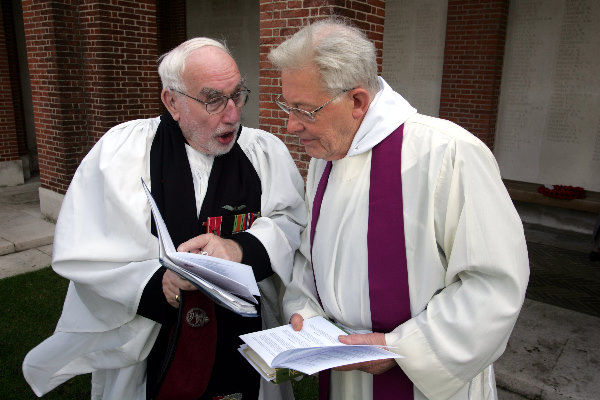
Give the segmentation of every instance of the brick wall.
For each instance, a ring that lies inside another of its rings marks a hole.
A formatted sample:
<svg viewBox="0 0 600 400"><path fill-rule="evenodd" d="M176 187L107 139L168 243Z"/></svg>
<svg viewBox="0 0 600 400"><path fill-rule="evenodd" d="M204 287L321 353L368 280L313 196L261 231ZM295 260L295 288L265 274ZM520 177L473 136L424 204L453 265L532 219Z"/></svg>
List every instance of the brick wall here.
<svg viewBox="0 0 600 400"><path fill-rule="evenodd" d="M0 104L0 162L19 160L19 150L15 120L15 113L14 102L12 94L12 80L11 69L9 64L10 60L7 44L10 40L5 33L6 29L10 29L13 25L10 19L13 15L3 12L4 4L0 9L0 19L3 23L3 27L0 31L0 91L3 95L3 100Z"/></svg>
<svg viewBox="0 0 600 400"><path fill-rule="evenodd" d="M39 159L41 186L59 193L65 192L77 167L91 146L111 127L126 120L154 116L159 112L159 99L157 95L156 62L157 55L156 0L116 0L101 2L86 0L66 0L59 2L48 0L23 0L22 5L32 96L35 128Z"/></svg>
<svg viewBox="0 0 600 400"><path fill-rule="evenodd" d="M158 47L155 0L139 0L133 1L113 0L109 2L84 1L79 10L80 27L84 65L84 89L88 106L87 120L89 140L88 146L92 145L111 127L121 122L144 117L156 116L159 102L157 87L157 67Z"/></svg>
<svg viewBox="0 0 600 400"><path fill-rule="evenodd" d="M440 117L457 123L478 137L493 149L495 134L508 14L509 0L449 0L440 108Z"/></svg>
<svg viewBox="0 0 600 400"><path fill-rule="evenodd" d="M380 72L383 43L383 31L385 11L385 2L381 0L349 1L339 0L289 0L285 1L265 0L260 0L260 68L259 83L260 87L259 102L259 128L272 132L286 143L303 176L307 173L310 158L304 151L304 147L295 135L287 134L286 128L287 116L272 101L273 97L281 92L279 72L275 70L267 58L269 51L309 22L332 15L345 16L362 29L375 44L378 51L378 62Z"/></svg>
<svg viewBox="0 0 600 400"><path fill-rule="evenodd" d="M122 121L153 116L161 112L156 62L158 56L185 39L185 0L113 0L102 2L87 0L22 0L23 11L42 186L59 193L65 192L76 168L89 149L107 129ZM450 0L449 4L440 115L461 124L493 147L509 0ZM266 58L270 50L310 21L334 15L347 17L367 33L378 49L378 62L381 71L385 1L379 0L260 0L260 24L259 127L274 133L286 143L303 174L307 171L309 158L297 138L286 131L286 115L272 103L273 96L280 93L279 72L274 70ZM0 123L7 128L2 130L0 152L12 152L10 156L15 158L14 131L14 113L0 108ZM6 59L0 60L0 77L7 72ZM3 93L11 92L7 86Z"/></svg>

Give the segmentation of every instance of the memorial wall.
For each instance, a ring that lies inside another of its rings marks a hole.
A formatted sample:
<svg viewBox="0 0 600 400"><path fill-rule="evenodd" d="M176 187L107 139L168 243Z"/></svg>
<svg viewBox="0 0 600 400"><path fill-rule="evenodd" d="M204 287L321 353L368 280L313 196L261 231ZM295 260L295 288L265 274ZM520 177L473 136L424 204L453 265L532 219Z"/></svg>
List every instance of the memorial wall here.
<svg viewBox="0 0 600 400"><path fill-rule="evenodd" d="M503 178L534 183L582 186L587 190L600 191L600 0L512 0L510 5L494 152L499 164ZM447 11L447 0L399 0L387 2L384 31L382 77L423 114L438 116L440 99ZM227 7L223 7L223 2L198 2L187 0L187 21L188 37L203 35L226 39L253 93L244 112L244 124L258 127L258 77L259 1L227 0Z"/></svg>
<svg viewBox="0 0 600 400"><path fill-rule="evenodd" d="M412 104L422 114L439 117L439 110L443 63L447 10L447 0L399 0L386 2L386 11L384 28L382 75L391 87L398 92Z"/></svg>
<svg viewBox="0 0 600 400"><path fill-rule="evenodd" d="M534 183L581 186L587 190L600 191L600 0L513 0L510 5L496 137L494 150L503 178Z"/></svg>

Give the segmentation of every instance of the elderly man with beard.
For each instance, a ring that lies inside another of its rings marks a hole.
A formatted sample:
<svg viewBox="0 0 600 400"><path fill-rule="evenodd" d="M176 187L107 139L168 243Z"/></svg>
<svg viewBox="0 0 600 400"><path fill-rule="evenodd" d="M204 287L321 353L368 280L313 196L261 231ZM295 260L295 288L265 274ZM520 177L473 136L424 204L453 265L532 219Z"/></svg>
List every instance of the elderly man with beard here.
<svg viewBox="0 0 600 400"><path fill-rule="evenodd" d="M92 373L92 399L258 399L260 378L237 352L238 335L279 324L279 289L291 279L292 257L300 242L300 233L307 221L303 198L303 181L285 145L273 135L261 130L240 126L241 111L249 95L234 59L223 44L208 38L194 38L183 43L162 57L159 67L163 88L160 97L168 112L156 118L126 122L109 130L82 161L66 194L56 228L52 266L56 272L71 281L55 334L28 353L23 365L24 375L36 394L40 396L77 374ZM140 178L148 182L174 243L179 251L205 252L209 255L250 265L261 289L261 318L245 318L215 304L191 284L160 265L155 229ZM260 398L290 398L292 390L265 384ZM255 222L243 230L231 224L240 214ZM202 314L201 324L189 323L188 313Z"/></svg>

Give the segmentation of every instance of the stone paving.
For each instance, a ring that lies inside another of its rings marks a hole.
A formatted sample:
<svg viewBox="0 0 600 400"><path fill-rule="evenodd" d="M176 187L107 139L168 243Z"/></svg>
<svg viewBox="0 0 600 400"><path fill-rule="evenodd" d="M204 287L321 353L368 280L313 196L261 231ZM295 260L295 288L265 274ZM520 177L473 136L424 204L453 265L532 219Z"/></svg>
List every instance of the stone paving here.
<svg viewBox="0 0 600 400"><path fill-rule="evenodd" d="M27 272L48 266L51 260L51 251L54 233L54 224L43 219L40 212L38 191L39 185L39 179L33 179L24 185L13 187L6 187L0 188L0 279L19 273Z"/></svg>
<svg viewBox="0 0 600 400"><path fill-rule="evenodd" d="M589 262L587 257L592 241L586 236L526 225L531 274L526 300L505 352L495 364L499 400L555 400L562 399L590 400L600 398L600 262ZM42 219L39 207L39 180L34 179L21 186L0 188L0 279L16 274L28 272L50 265L54 224Z"/></svg>
<svg viewBox="0 0 600 400"><path fill-rule="evenodd" d="M574 399L587 400L598 399L600 391L600 318L527 299L509 341L506 351L494 365L498 387L504 391L518 394L522 398L555 400ZM499 396L500 400L506 397Z"/></svg>
<svg viewBox="0 0 600 400"><path fill-rule="evenodd" d="M591 262L587 253L552 246L538 243L529 242L528 246L530 261L530 280L527 291L527 298L595 316L600 318L600 262Z"/></svg>

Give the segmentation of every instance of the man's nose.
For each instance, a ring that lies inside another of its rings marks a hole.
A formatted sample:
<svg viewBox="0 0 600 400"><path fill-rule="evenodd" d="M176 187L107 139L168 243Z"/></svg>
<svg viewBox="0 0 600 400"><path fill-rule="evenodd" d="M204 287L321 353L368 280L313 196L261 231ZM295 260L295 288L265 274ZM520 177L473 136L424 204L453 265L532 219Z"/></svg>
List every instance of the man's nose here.
<svg viewBox="0 0 600 400"><path fill-rule="evenodd" d="M288 132L291 133L299 132L303 130L304 126L297 116L292 112L291 111L288 115L287 128Z"/></svg>
<svg viewBox="0 0 600 400"><path fill-rule="evenodd" d="M228 123L237 123L240 117L241 112L241 108L237 107L232 99L228 99L225 108L222 113L222 118L223 122Z"/></svg>

